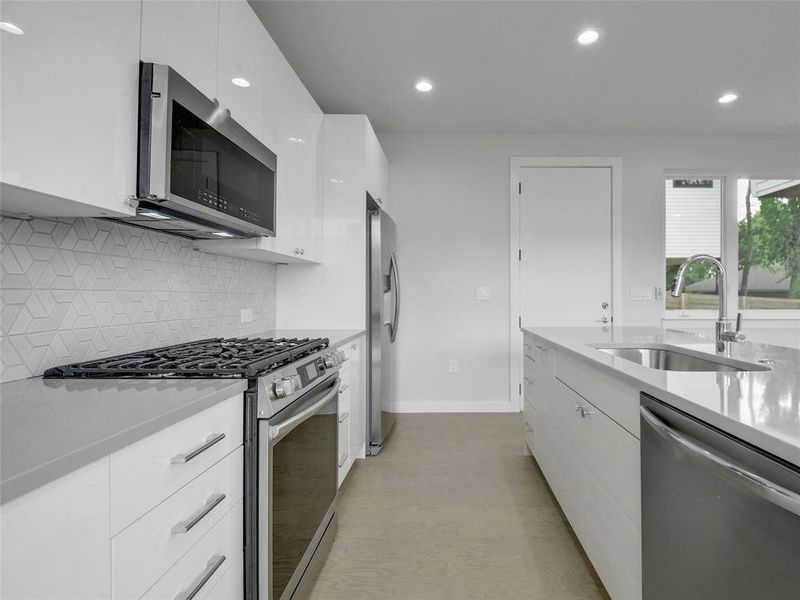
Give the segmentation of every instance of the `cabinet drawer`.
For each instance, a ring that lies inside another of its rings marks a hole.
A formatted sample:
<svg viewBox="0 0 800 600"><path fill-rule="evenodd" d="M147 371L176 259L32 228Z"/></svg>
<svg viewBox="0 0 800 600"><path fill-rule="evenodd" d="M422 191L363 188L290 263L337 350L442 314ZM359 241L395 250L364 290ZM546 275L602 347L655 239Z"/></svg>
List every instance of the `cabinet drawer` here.
<svg viewBox="0 0 800 600"><path fill-rule="evenodd" d="M238 600L244 598L243 556L241 552L238 557L231 561L230 567L225 571L216 585L215 584L206 597L205 595L206 600Z"/></svg>
<svg viewBox="0 0 800 600"><path fill-rule="evenodd" d="M220 594L228 589L237 590L236 583L237 579L243 582L243 562L235 559L241 556L243 548L243 503L241 499L226 516L207 533L143 596L141 600L172 600L178 597L191 597L195 600L211 597L226 598L226 600L243 598L241 594L226 596ZM215 588L224 581L229 585L218 591ZM196 595L191 596L191 592L197 589ZM203 578L210 575L203 584Z"/></svg>
<svg viewBox="0 0 800 600"><path fill-rule="evenodd" d="M114 598L138 598L207 532L243 497L243 449L240 447L117 535L112 542Z"/></svg>
<svg viewBox="0 0 800 600"><path fill-rule="evenodd" d="M111 455L111 503L112 535L117 533L242 444L243 414L243 395L238 395L125 448Z"/></svg>
<svg viewBox="0 0 800 600"><path fill-rule="evenodd" d="M589 401L637 438L639 438L639 390L620 381L616 378L584 362L559 351L555 361L555 370L556 378Z"/></svg>

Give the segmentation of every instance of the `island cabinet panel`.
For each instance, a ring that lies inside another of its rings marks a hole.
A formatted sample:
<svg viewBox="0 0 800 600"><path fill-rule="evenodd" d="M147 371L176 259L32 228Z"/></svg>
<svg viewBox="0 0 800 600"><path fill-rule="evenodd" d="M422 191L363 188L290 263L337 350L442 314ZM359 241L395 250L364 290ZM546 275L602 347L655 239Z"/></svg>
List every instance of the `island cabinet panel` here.
<svg viewBox="0 0 800 600"><path fill-rule="evenodd" d="M50 600L104 600L111 597L109 483L109 459L106 457L0 506L0 597L4 600L25 599Z"/></svg>
<svg viewBox="0 0 800 600"><path fill-rule="evenodd" d="M571 417L563 422L572 446L565 450L573 455L574 459L570 464L574 470L564 476L569 481L568 490L573 511L566 514L581 543L612 598L630 599L641 597L641 556L640 461L638 440L612 420L589 401L565 386L561 387L553 402L561 404L563 414Z"/></svg>
<svg viewBox="0 0 800 600"><path fill-rule="evenodd" d="M533 336L526 336L524 354L524 421L532 430L526 437L529 447L583 547L612 598L628 600L641 597L641 532L639 440L616 420L604 412L604 408L618 409L617 416L628 407L625 386L621 385L621 398L616 403L608 401L609 390L602 383L595 385L595 370L588 366L578 365L571 357ZM585 391L582 395L555 375L559 374ZM638 411L638 401L633 401L629 408ZM592 393L599 389L597 404Z"/></svg>

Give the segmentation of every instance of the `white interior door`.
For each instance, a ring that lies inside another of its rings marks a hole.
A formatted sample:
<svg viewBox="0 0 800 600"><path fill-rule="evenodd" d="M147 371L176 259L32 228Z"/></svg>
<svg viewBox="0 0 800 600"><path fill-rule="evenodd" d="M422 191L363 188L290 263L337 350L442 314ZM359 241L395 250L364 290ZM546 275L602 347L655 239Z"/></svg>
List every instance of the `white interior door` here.
<svg viewBox="0 0 800 600"><path fill-rule="evenodd" d="M522 324L528 326L593 326L612 320L612 239L611 216L612 196L610 167L523 167L520 171L521 316Z"/></svg>

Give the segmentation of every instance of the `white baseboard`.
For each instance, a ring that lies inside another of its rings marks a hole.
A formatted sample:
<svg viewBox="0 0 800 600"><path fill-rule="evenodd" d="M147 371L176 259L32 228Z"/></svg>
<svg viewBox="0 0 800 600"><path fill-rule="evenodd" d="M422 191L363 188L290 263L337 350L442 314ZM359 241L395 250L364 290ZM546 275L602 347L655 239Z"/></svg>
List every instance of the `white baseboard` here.
<svg viewBox="0 0 800 600"><path fill-rule="evenodd" d="M389 410L396 413L493 413L520 412L519 402L499 401L488 401L484 402L466 401L457 402L447 401L406 401L404 402L398 402L392 405Z"/></svg>

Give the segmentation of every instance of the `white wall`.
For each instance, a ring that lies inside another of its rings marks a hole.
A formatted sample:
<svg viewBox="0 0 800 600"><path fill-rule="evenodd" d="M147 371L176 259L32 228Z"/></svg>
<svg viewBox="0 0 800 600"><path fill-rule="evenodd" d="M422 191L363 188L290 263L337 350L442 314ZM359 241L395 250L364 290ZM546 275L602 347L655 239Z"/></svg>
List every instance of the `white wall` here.
<svg viewBox="0 0 800 600"><path fill-rule="evenodd" d="M398 250L402 278L403 308L399 339L398 410L518 410L518 400L509 401L509 331L508 263L509 233L509 160L511 156L617 156L623 159L623 290L640 285L663 285L664 245L663 185L664 170L741 171L741 176L756 177L770 171L800 171L800 142L794 137L561 136L540 136L385 134L379 137L391 164L392 215L398 226ZM624 324L630 325L660 325L663 301L639 302L623 301ZM490 286L491 300L482 302L474 301L475 286ZM459 374L448 374L448 359L459 360Z"/></svg>

